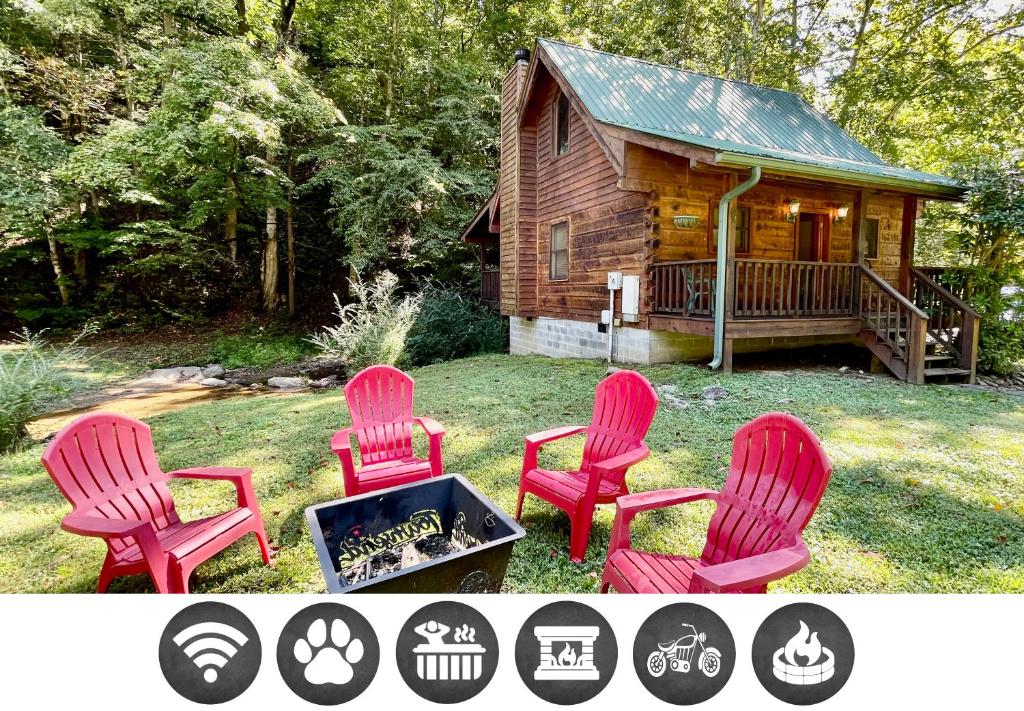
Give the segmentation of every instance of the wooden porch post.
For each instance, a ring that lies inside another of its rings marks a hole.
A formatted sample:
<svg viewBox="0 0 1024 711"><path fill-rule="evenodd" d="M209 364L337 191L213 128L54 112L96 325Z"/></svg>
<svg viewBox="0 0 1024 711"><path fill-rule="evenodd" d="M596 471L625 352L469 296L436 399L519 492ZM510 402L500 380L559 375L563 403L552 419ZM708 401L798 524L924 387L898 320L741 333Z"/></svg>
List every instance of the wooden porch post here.
<svg viewBox="0 0 1024 711"><path fill-rule="evenodd" d="M918 200L915 196L905 196L902 214L902 231L898 286L900 292L911 299L910 286L910 269L913 258L916 233L916 224Z"/></svg>
<svg viewBox="0 0 1024 711"><path fill-rule="evenodd" d="M867 191L862 189L856 194L851 212L853 216L852 231L852 262L856 264L859 269L865 265L865 236L867 213ZM862 278L859 271L854 274L852 289L852 305L855 315L861 311L861 284Z"/></svg>

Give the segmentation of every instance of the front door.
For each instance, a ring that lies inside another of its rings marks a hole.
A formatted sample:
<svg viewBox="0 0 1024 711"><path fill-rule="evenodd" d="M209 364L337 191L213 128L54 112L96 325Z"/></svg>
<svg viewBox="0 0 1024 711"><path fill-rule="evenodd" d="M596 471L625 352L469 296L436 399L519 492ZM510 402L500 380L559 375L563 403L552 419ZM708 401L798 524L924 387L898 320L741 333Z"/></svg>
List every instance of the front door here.
<svg viewBox="0 0 1024 711"><path fill-rule="evenodd" d="M827 262L829 258L829 222L828 215L815 213L800 213L797 228L797 260L803 262ZM827 299L830 292L828 269L808 265L798 267L797 294L799 310L804 314L813 315L821 314L828 309Z"/></svg>
<svg viewBox="0 0 1024 711"><path fill-rule="evenodd" d="M797 241L798 247L797 260L802 261L827 262L829 257L829 221L827 215L814 213L800 213L797 231Z"/></svg>

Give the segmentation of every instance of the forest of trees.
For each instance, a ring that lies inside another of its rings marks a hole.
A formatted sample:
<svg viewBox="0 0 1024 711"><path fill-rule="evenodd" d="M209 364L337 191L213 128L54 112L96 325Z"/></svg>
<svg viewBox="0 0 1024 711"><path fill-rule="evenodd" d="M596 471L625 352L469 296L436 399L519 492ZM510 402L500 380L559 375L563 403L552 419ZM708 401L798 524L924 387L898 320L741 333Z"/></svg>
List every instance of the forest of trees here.
<svg viewBox="0 0 1024 711"><path fill-rule="evenodd" d="M544 36L798 92L884 158L911 167L969 178L979 167L1005 175L1019 171L1024 143L1024 3L1001 0L562 0L0 0L0 322L34 327L71 325L92 317L114 328L198 318L234 309L302 315L325 307L351 274L391 269L406 283L419 277L470 285L474 276L472 253L458 239L461 227L491 192L497 163L498 86L515 49ZM957 258L957 247L939 234L921 242L929 261ZM947 212L939 217L948 227L957 217Z"/></svg>

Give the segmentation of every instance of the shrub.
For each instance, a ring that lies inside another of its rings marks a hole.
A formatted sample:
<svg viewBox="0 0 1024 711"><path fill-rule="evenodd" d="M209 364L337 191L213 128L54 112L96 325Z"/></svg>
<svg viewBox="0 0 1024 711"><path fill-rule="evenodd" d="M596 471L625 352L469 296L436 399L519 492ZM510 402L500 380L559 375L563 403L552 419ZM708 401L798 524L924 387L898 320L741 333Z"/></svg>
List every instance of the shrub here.
<svg viewBox="0 0 1024 711"><path fill-rule="evenodd" d="M26 329L4 344L12 352L0 355L0 452L7 451L16 446L26 434L25 426L28 421L45 410L46 406L66 396L75 384L65 366L86 360L85 351L79 345L81 339L95 332L95 328L88 324L69 344L58 349L44 341L41 332L34 334Z"/></svg>
<svg viewBox="0 0 1024 711"><path fill-rule="evenodd" d="M337 326L328 326L309 339L323 354L341 358L350 370L357 371L374 364L395 365L402 357L405 350L407 336L419 313L421 301L420 295L408 295L401 299L397 296L398 280L394 274L385 271L369 283L359 278L349 281L357 301L343 306L335 293L336 315L339 322Z"/></svg>
<svg viewBox="0 0 1024 711"><path fill-rule="evenodd" d="M265 368L298 361L307 356L312 351L310 344L297 335L284 333L258 332L224 335L217 337L211 345L208 357L208 361L218 363L229 369L238 368Z"/></svg>
<svg viewBox="0 0 1024 711"><path fill-rule="evenodd" d="M428 284L421 292L423 299L419 314L409 334L407 344L407 361L413 365L423 365L451 360L487 352L501 352L507 350L507 329L501 316L487 309L474 300L466 298L456 290Z"/></svg>

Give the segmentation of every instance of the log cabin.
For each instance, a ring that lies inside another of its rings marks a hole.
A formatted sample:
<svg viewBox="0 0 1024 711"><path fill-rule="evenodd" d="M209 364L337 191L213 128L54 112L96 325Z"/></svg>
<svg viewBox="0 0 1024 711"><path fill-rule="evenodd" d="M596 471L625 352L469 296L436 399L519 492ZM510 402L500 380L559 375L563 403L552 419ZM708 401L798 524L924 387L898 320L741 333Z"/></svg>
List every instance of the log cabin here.
<svg viewBox="0 0 1024 711"><path fill-rule="evenodd" d="M604 358L642 364L711 358L711 366L731 370L734 353L853 341L863 344L898 378L914 383L953 379L973 381L977 361L978 314L941 284L940 274L913 266L915 225L925 200L956 201L964 190L955 180L887 164L796 94L542 39L530 50L518 50L501 90L500 161L496 190L464 232L463 239L479 245L482 296L509 318L511 353Z"/></svg>

